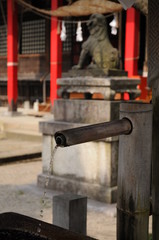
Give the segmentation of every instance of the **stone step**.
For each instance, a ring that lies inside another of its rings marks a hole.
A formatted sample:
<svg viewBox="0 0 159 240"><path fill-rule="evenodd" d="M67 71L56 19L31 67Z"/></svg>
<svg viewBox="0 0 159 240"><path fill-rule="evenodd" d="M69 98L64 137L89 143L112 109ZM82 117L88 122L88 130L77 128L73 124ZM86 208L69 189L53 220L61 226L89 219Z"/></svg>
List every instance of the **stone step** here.
<svg viewBox="0 0 159 240"><path fill-rule="evenodd" d="M9 116L4 115L1 111L0 118L0 164L15 161L21 161L27 159L35 159L41 157L42 147L42 135L39 131L39 121L42 121L46 118L32 116L28 116L22 113L21 115Z"/></svg>
<svg viewBox="0 0 159 240"><path fill-rule="evenodd" d="M42 141L42 134L36 132L23 130L24 131L20 130L17 130L9 129L5 131L4 134L5 137L11 139L16 139L26 141L37 142L41 143Z"/></svg>
<svg viewBox="0 0 159 240"><path fill-rule="evenodd" d="M17 130L38 132L39 130L38 124L39 120L33 118L27 117L16 117L14 120L14 117L10 117L10 118L3 117L2 119L1 117L1 122L3 125L4 130L7 131L11 129Z"/></svg>
<svg viewBox="0 0 159 240"><path fill-rule="evenodd" d="M42 144L38 142L36 142L18 139L14 139L14 141L10 138L3 137L0 141L0 164L2 164L14 161L27 160L33 159L41 157L42 148Z"/></svg>

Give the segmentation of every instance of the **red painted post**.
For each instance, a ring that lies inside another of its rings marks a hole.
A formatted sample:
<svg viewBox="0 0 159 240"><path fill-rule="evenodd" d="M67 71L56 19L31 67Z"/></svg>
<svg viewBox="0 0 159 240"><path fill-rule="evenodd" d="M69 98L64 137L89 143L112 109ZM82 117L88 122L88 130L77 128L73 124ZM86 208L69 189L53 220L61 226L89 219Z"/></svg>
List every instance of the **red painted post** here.
<svg viewBox="0 0 159 240"><path fill-rule="evenodd" d="M53 108L54 102L54 100L57 99L57 91L58 87L56 82L57 78L59 78L61 77L62 69L62 43L60 37L60 33L58 33L58 19L54 17L52 17L51 22L51 32L50 51L50 97L51 105ZM62 3L62 1L55 0L51 0L51 9L54 10L58 8Z"/></svg>
<svg viewBox="0 0 159 240"><path fill-rule="evenodd" d="M18 58L18 36L17 32L18 32L17 12L17 5L15 1L13 0L7 0L7 28L8 26L7 33L7 46L8 50L7 59L7 63L8 81L7 85L8 105L8 110L13 112L17 110L17 88L18 90L17 83L17 68L18 62L17 64Z"/></svg>
<svg viewBox="0 0 159 240"><path fill-rule="evenodd" d="M133 8L131 8L127 10L126 21L126 28L125 47L125 70L128 71L128 75L129 77L133 76L138 75L138 65L139 47L139 25L140 17L139 12L138 12Z"/></svg>

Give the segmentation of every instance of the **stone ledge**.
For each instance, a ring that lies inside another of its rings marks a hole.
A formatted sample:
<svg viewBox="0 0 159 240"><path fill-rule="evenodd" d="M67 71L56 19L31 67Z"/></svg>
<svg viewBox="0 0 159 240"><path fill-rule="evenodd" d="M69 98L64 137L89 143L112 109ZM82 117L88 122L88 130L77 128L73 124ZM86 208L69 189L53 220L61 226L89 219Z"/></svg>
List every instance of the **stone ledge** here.
<svg viewBox="0 0 159 240"><path fill-rule="evenodd" d="M116 186L111 188L109 187L101 186L101 185L77 181L57 176L50 175L49 178L48 189L56 190L64 192L70 192L75 194L79 194L87 196L88 198L107 203L115 203L117 199L117 188ZM39 174L38 177L38 186L43 187L45 187L45 184L48 179L48 175L44 174Z"/></svg>
<svg viewBox="0 0 159 240"><path fill-rule="evenodd" d="M92 77L88 76L82 77L80 76L72 78L70 77L57 79L57 83L60 87L58 90L58 95L64 98L68 98L69 94L72 93L78 93L91 94L98 93L102 94L105 100L113 100L115 96L116 93L121 93L121 94L126 92L130 94L131 99L135 99L137 97L141 94L141 90L136 87L140 84L140 78L117 77L108 77L104 78L100 77Z"/></svg>

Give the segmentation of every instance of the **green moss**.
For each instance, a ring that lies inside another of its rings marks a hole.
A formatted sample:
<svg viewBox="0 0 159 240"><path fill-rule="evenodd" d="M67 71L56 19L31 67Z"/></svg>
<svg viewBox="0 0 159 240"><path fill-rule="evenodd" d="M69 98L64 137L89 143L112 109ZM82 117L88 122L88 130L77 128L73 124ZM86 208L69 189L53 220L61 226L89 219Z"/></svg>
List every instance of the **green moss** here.
<svg viewBox="0 0 159 240"><path fill-rule="evenodd" d="M152 240L152 234L149 234L149 240Z"/></svg>

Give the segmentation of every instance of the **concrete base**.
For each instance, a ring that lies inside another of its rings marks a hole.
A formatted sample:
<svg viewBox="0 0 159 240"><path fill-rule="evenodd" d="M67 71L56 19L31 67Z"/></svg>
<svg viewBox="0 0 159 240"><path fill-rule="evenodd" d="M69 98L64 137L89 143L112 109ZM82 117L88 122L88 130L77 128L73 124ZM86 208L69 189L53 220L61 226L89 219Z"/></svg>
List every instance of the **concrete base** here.
<svg viewBox="0 0 159 240"><path fill-rule="evenodd" d="M66 178L58 176L53 176L52 174L49 178L49 183L47 187L48 189L52 189L64 192L78 194L86 195L88 198L95 199L95 200L107 203L115 203L117 198L117 186L113 187L105 187L95 183L94 184L86 182L84 182L76 180L71 180L70 178ZM48 179L48 175L43 173L38 175L38 185L41 187L45 187L45 184Z"/></svg>
<svg viewBox="0 0 159 240"><path fill-rule="evenodd" d="M55 148L56 144L54 140L54 136L55 132L63 130L95 123L119 119L119 102L115 102L102 100L101 101L95 100L66 100L62 99L55 101L54 110L54 121L40 122L40 130L43 135L42 164L42 173L38 177L38 186L45 186L46 180L49 179L49 188L77 194L85 195L93 199L109 203L116 202L117 173L118 151L118 137L116 137L99 140L64 148L58 148L55 155L53 157L53 149ZM50 170L50 161L53 161L53 166ZM52 173L48 177L48 170Z"/></svg>
<svg viewBox="0 0 159 240"><path fill-rule="evenodd" d="M43 163L42 172L38 177L38 185L44 187L47 179L49 179L49 183L48 188L77 194L85 195L93 199L108 203L116 202L117 169L118 149L118 138L111 138L104 141L90 142L82 144L64 148L58 148L54 156L52 154L52 150L56 145L54 141L52 136L47 135L43 135L43 139L42 162ZM48 176L48 171L50 167L50 162L52 158L53 164L51 171L51 175Z"/></svg>

